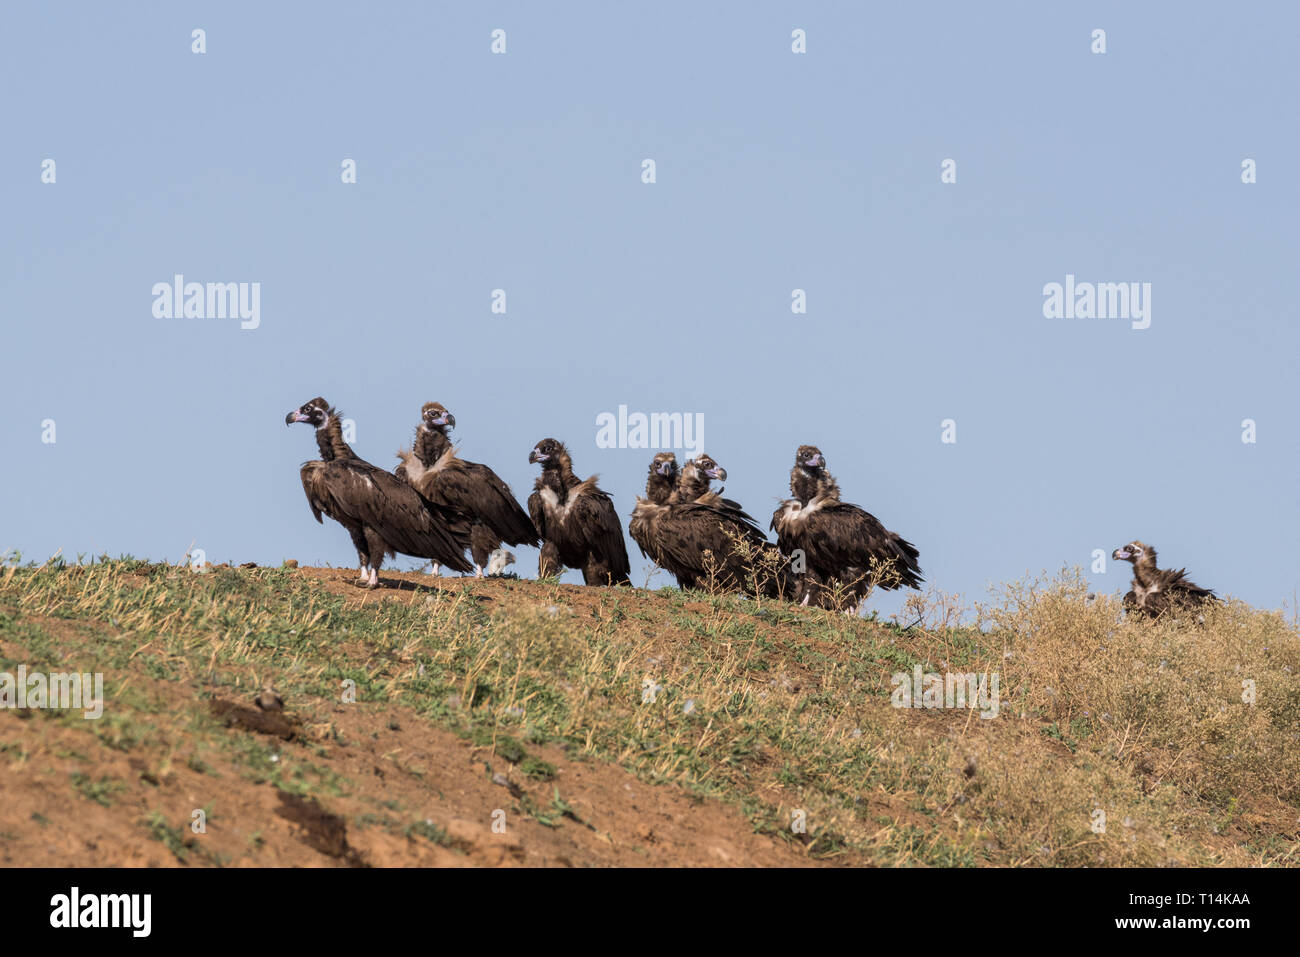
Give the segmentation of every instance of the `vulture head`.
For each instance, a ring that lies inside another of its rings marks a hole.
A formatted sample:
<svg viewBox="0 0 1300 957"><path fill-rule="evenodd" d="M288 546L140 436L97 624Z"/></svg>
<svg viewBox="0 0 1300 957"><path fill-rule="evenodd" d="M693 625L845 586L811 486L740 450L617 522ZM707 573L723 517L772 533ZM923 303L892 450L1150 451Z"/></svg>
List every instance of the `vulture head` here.
<svg viewBox="0 0 1300 957"><path fill-rule="evenodd" d="M797 451L796 458L796 467L814 475L818 474L826 468L827 463L821 452L816 446L808 445L801 445Z"/></svg>
<svg viewBox="0 0 1300 957"><path fill-rule="evenodd" d="M655 456L648 469L652 475L656 475L671 482L676 480L679 470L675 454L671 452L661 452Z"/></svg>
<svg viewBox="0 0 1300 957"><path fill-rule="evenodd" d="M421 411L421 423L426 429L440 431L449 427L454 428L456 421L454 415L439 402L429 402L424 404Z"/></svg>
<svg viewBox="0 0 1300 957"><path fill-rule="evenodd" d="M793 496L805 505L816 495L829 495L838 496L838 489L832 476L826 471L827 463L825 458L816 446L808 445L801 445L796 452L796 460L790 474L790 488Z"/></svg>
<svg viewBox="0 0 1300 957"><path fill-rule="evenodd" d="M1139 541L1135 541L1114 550L1112 554L1112 559L1129 561L1135 564L1149 557L1154 563L1155 557L1155 549Z"/></svg>
<svg viewBox="0 0 1300 957"><path fill-rule="evenodd" d="M727 477L727 471L706 454L702 454L693 460L696 467L703 476L711 480L721 481L725 481Z"/></svg>
<svg viewBox="0 0 1300 957"><path fill-rule="evenodd" d="M553 438L545 438L536 444L529 456L529 463L540 464L543 470L562 469L567 466L571 466L570 459L564 444Z"/></svg>
<svg viewBox="0 0 1300 957"><path fill-rule="evenodd" d="M646 488L646 497L650 502L660 505L666 504L676 488L680 477L680 471L674 452L661 452L656 455L650 464Z"/></svg>
<svg viewBox="0 0 1300 957"><path fill-rule="evenodd" d="M323 428L327 423L332 408L328 402L320 397L313 399L287 414L285 420L286 425L297 423L307 423L318 429Z"/></svg>

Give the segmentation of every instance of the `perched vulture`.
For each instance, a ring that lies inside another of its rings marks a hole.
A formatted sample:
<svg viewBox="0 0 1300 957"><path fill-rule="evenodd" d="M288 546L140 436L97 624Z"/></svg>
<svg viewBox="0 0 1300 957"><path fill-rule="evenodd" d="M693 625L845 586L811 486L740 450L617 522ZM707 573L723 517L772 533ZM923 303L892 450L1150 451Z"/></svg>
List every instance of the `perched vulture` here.
<svg viewBox="0 0 1300 957"><path fill-rule="evenodd" d="M304 463L299 474L314 517L321 523L323 513L341 524L349 531L361 565L361 582L371 588L378 587L378 571L385 555L405 554L432 559L462 571L470 570L463 553L469 545L469 523L422 498L413 488L390 473L359 458L343 438L340 414L322 398L316 398L286 415L286 424L305 423L314 426L322 459Z"/></svg>
<svg viewBox="0 0 1300 957"><path fill-rule="evenodd" d="M675 454L671 452L662 452L657 454L650 464L646 490L646 499L657 505L664 505L677 490L680 471Z"/></svg>
<svg viewBox="0 0 1300 957"><path fill-rule="evenodd" d="M801 549L804 561L801 603L813 601L821 607L855 611L873 586L890 591L903 585L917 589L923 581L916 547L885 527L874 516L857 506L841 502L839 486L826 470L826 459L815 446L800 446L790 478L791 499L784 501L774 514L771 527L776 531L781 552L788 557ZM840 586L841 600L835 601L836 585Z"/></svg>
<svg viewBox="0 0 1300 957"><path fill-rule="evenodd" d="M630 584L630 566L619 521L611 497L596 486L597 475L580 481L573 472L571 459L564 444L552 438L545 438L529 454L529 462L540 464L542 471L528 500L529 514L543 542L539 562L539 577L559 574L565 566L580 569L587 585Z"/></svg>
<svg viewBox="0 0 1300 957"><path fill-rule="evenodd" d="M402 463L395 471L427 499L465 517L471 523L470 542L476 577L481 577L492 553L504 543L511 545L539 545L538 535L527 513L520 507L507 484L485 465L458 458L445 429L455 427L455 417L442 404L431 402L424 405L413 449L398 451Z"/></svg>
<svg viewBox="0 0 1300 957"><path fill-rule="evenodd" d="M681 588L694 588L711 582L726 591L760 592L776 597L784 590L775 577L783 560L774 555L768 569L759 562L772 548L752 518L736 504L708 490L709 477L725 478L726 472L706 455L686 463L679 473L673 453L659 453L651 463L644 499L639 497L628 528L643 554L675 576ZM676 486L671 485L673 476L677 476Z"/></svg>
<svg viewBox="0 0 1300 957"><path fill-rule="evenodd" d="M670 500L677 493L680 471L674 452L660 452L650 463L645 498L639 497L629 525L629 532L644 556L649 557L664 568L655 541L658 525L652 528L651 520L666 508Z"/></svg>
<svg viewBox="0 0 1300 957"><path fill-rule="evenodd" d="M1185 569L1174 570L1160 570L1156 564L1157 554L1154 548L1139 541L1134 541L1112 552L1112 559L1129 561L1133 566L1132 589L1123 598L1124 608L1131 613L1138 612L1155 617L1172 608L1193 608L1205 603L1219 600L1213 591L1196 585L1186 577Z"/></svg>
<svg viewBox="0 0 1300 957"><path fill-rule="evenodd" d="M726 481L727 471L717 464L710 456L703 454L693 459L688 460L679 473L674 490L673 502L693 502L709 492L711 480Z"/></svg>

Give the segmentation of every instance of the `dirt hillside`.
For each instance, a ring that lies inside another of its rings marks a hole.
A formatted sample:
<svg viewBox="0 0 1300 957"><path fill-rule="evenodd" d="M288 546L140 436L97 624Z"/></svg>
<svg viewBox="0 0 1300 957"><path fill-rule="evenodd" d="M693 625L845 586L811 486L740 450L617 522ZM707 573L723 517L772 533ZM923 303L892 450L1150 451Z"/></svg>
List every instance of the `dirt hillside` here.
<svg viewBox="0 0 1300 957"><path fill-rule="evenodd" d="M1149 626L1146 632L1058 584L1056 613L1039 597L1039 615L961 626L923 600L913 628L726 596L385 573L379 591L356 588L351 570L288 567L187 569L120 559L91 565L0 570L0 672L101 672L105 713L95 721L68 709L0 709L0 864L22 865L643 866L1293 864L1300 821L1296 748L1295 672L1300 666L1300 642L1282 618L1239 608L1220 621ZM891 706L891 674L924 670L1000 673L1000 713L988 721L973 709L902 709ZM1201 642L1213 640L1234 660L1199 665L1204 702L1172 703L1189 689ZM1260 703L1238 706L1240 681L1214 678L1236 667L1256 677ZM284 698L284 711L261 711L252 699L268 680ZM1189 738L1175 727L1184 706L1207 719ZM1129 671L1129 688L1106 684L1117 668ZM1109 648L1069 652L1066 640Z"/></svg>

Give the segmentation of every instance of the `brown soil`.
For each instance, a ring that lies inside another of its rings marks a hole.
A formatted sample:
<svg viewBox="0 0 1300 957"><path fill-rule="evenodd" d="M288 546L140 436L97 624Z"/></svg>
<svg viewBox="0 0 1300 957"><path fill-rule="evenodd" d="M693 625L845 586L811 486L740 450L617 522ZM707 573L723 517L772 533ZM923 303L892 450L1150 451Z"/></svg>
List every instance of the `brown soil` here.
<svg viewBox="0 0 1300 957"><path fill-rule="evenodd" d="M555 779L541 783L519 773L512 765L401 707L365 703L333 706L326 726L301 726L289 700L283 714L265 713L237 702L214 698L209 707L232 735L248 735L275 746L282 762L309 761L348 780L343 794L320 802L248 780L233 761L223 765L205 752L206 770L170 760L185 732L167 728L169 741L117 750L74 724L49 720L44 712L0 711L0 866L161 866L222 864L248 866L818 866L800 843L757 834L739 809L694 795L675 785L647 785L614 765L573 759L557 747L530 745L530 752L555 766ZM384 573L390 587L368 592L350 583L351 571L305 568L300 573L321 578L327 588L359 603L412 600L429 587L460 588L465 580ZM404 836L389 827L360 823L386 804L419 811L428 828ZM141 667L132 682L156 700L179 709L193 694L192 685L149 678ZM86 782L112 782L105 804L68 784L70 774ZM475 592L488 598L521 585L508 579L474 582ZM571 591L571 604L597 601L599 590L557 585ZM191 832L192 812L207 808L206 834ZM0 649L9 658L24 658L24 648L6 639ZM57 620L39 621L49 631L82 627ZM523 801L550 819L550 827L523 810ZM505 833L493 833L494 816L505 823ZM562 807L551 811L557 792L563 795ZM168 719L165 710L155 716L161 729Z"/></svg>

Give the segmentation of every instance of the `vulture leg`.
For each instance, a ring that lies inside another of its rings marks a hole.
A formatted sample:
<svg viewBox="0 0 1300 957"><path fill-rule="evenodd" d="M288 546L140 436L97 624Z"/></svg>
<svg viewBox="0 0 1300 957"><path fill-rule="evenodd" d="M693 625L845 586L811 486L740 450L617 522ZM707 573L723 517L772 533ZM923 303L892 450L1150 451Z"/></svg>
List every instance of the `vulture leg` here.
<svg viewBox="0 0 1300 957"><path fill-rule="evenodd" d="M430 574L435 577L440 576L440 563L436 562L433 562Z"/></svg>
<svg viewBox="0 0 1300 957"><path fill-rule="evenodd" d="M351 538L358 555L360 570L359 584L365 584L368 580L369 556L370 549L364 529L360 526L354 526L349 528Z"/></svg>
<svg viewBox="0 0 1300 957"><path fill-rule="evenodd" d="M798 586L802 594L801 605L806 607L812 605L823 607L823 601L824 585L821 578L809 568L802 576Z"/></svg>
<svg viewBox="0 0 1300 957"><path fill-rule="evenodd" d="M476 577L482 577L482 570L488 563L491 553L501 546L502 542L488 526L480 522L476 522L472 527L470 536L472 557L476 568Z"/></svg>
<svg viewBox="0 0 1300 957"><path fill-rule="evenodd" d="M367 588L378 588L378 571L382 565L385 555L389 551L389 547L379 534L370 528L366 528L365 537L368 548L369 558L368 564L370 570L365 582Z"/></svg>
<svg viewBox="0 0 1300 957"><path fill-rule="evenodd" d="M559 548L553 542L547 541L543 545L540 551L539 562L539 578L545 578L559 575L563 569L559 556Z"/></svg>

